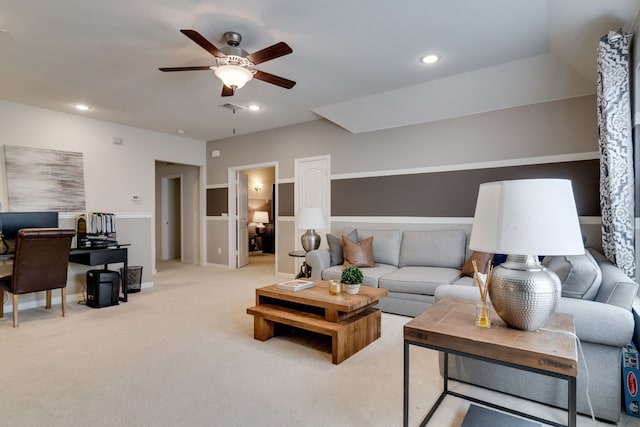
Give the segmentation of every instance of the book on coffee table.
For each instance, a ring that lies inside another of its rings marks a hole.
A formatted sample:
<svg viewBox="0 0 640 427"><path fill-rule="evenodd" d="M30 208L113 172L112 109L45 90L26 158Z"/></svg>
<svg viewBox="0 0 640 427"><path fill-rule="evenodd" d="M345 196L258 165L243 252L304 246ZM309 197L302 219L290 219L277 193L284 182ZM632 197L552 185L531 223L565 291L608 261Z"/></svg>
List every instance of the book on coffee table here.
<svg viewBox="0 0 640 427"><path fill-rule="evenodd" d="M310 281L296 279L290 281L278 283L276 286L278 289L285 290L294 291L298 291L309 288L314 286L314 282Z"/></svg>

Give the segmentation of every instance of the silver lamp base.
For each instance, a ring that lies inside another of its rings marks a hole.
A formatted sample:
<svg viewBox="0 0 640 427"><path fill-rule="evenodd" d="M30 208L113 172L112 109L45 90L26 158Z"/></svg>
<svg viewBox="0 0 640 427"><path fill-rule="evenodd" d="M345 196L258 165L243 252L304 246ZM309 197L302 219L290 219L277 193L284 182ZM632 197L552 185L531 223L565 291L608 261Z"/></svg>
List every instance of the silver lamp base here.
<svg viewBox="0 0 640 427"><path fill-rule="evenodd" d="M490 300L497 313L504 322L516 329L531 331L539 329L555 311L561 296L561 284L557 274L541 265L537 256L522 256L508 255L506 261L494 269L489 287Z"/></svg>
<svg viewBox="0 0 640 427"><path fill-rule="evenodd" d="M301 242L303 249L307 252L318 249L320 245L321 240L321 236L312 229L308 229L301 237Z"/></svg>

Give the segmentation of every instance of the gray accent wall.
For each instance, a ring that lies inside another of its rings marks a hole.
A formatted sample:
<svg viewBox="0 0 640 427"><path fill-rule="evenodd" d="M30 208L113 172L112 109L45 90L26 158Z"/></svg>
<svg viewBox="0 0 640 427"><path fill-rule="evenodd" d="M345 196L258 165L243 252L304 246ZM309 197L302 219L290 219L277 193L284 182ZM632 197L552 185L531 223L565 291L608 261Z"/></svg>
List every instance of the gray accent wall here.
<svg viewBox="0 0 640 427"><path fill-rule="evenodd" d="M294 183L284 183L279 185L279 190L278 211L280 216L295 216L294 207Z"/></svg>
<svg viewBox="0 0 640 427"><path fill-rule="evenodd" d="M426 228L436 223L451 228L467 227L474 211L477 188L481 182L536 176L567 177L576 182L576 194L581 215L598 217L599 209L594 200L597 195L597 128L595 95L567 99L494 111L416 125L359 134L353 134L323 119L207 143L207 153L217 149L222 154L218 157L207 156L207 186L227 187L227 170L248 164L247 152L253 164L278 162L278 206L279 214L276 240L279 273L296 273L294 265L287 252L295 248L294 209L294 168L296 159L324 155L331 157L332 226L342 222L367 223L370 227L383 228L396 227L388 221L399 221L417 228ZM229 229L215 225L219 232L207 232L208 239L227 242ZM209 251L208 262L221 258Z"/></svg>
<svg viewBox="0 0 640 427"><path fill-rule="evenodd" d="M228 188L215 188L206 190L206 216L219 216L224 213L228 213Z"/></svg>
<svg viewBox="0 0 640 427"><path fill-rule="evenodd" d="M227 184L227 168L247 165L248 159L255 164L278 161L278 180L294 178L294 159L330 154L332 175L443 166L448 165L455 170L455 165L598 151L595 95L580 97L519 107L381 131L353 134L323 119L207 143L207 154L216 149L221 152L220 158L207 156L207 185Z"/></svg>
<svg viewBox="0 0 640 427"><path fill-rule="evenodd" d="M473 217L479 185L484 182L532 178L564 178L572 181L578 212L580 216L600 216L600 210L598 197L599 183L599 160L587 160L583 161L538 164L513 167L491 168L431 173L397 175L333 180L331 184L331 216L398 216L421 217Z"/></svg>

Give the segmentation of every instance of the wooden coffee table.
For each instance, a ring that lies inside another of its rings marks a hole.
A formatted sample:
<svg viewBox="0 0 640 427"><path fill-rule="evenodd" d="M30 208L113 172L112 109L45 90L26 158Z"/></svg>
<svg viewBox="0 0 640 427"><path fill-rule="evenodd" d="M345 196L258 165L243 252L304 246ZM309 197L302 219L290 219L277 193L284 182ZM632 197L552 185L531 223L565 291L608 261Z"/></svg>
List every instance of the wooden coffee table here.
<svg viewBox="0 0 640 427"><path fill-rule="evenodd" d="M426 424L446 395L454 396L553 426L561 426L561 424L448 390L448 354L454 354L525 370L566 380L568 384L568 426L576 427L576 393L577 355L574 320L571 314L555 312L540 330L532 332L523 331L510 328L492 310L492 326L488 329L475 327L475 302L446 298L437 302L404 326L404 398L403 425L408 427L409 381L409 344L437 350L444 353L443 368L444 390L420 425Z"/></svg>
<svg viewBox="0 0 640 427"><path fill-rule="evenodd" d="M256 306L247 308L247 313L254 316L254 338L264 342L275 335L275 322L330 336L332 340L332 362L338 364L379 338L381 333L381 310L372 307L382 298L388 294L388 290L361 285L359 294L353 295L342 293L338 295L330 295L328 282L313 280L315 286L297 292L278 289L275 284L256 289Z"/></svg>

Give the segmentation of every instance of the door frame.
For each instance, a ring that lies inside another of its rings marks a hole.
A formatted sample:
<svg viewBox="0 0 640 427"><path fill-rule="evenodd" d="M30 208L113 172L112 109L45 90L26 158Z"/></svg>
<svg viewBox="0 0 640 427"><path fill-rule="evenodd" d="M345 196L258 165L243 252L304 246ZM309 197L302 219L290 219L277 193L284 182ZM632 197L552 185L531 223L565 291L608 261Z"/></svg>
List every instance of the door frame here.
<svg viewBox="0 0 640 427"><path fill-rule="evenodd" d="M163 175L161 177L161 225L160 229L161 237L160 235L161 243L161 259L165 259L167 248L167 237L165 228L166 216L167 211L166 211L168 199L167 194L168 184L169 180L176 179L180 179L180 194L179 201L180 219L179 223L180 235L180 262L182 262L184 257L184 234L183 225L184 207L183 203L184 183L184 178L182 173L175 174Z"/></svg>
<svg viewBox="0 0 640 427"><path fill-rule="evenodd" d="M237 224L236 199L237 191L236 172L253 169L275 168L275 192L273 196L276 201L279 200L279 190L278 186L279 180L279 169L277 160L272 162L268 162L231 167L228 168L228 261L228 267L232 269L237 269L237 246L236 242ZM276 232L274 239L274 243L276 250L274 267L274 271L277 271L278 259L279 254L278 247L278 237ZM274 210L274 216L273 220L276 224L279 216L277 202ZM276 230L278 230L277 223Z"/></svg>

